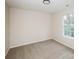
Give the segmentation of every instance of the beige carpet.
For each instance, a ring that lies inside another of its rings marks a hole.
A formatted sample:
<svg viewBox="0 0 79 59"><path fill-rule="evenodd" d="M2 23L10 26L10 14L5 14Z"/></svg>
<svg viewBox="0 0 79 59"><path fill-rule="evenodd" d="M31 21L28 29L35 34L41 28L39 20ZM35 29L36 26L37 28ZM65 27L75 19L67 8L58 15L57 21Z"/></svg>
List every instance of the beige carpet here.
<svg viewBox="0 0 79 59"><path fill-rule="evenodd" d="M47 40L47 41L37 43L29 45L19 47L11 49L6 57L6 59L74 59L74 54L73 50L66 47L62 45L55 41L51 40Z"/></svg>

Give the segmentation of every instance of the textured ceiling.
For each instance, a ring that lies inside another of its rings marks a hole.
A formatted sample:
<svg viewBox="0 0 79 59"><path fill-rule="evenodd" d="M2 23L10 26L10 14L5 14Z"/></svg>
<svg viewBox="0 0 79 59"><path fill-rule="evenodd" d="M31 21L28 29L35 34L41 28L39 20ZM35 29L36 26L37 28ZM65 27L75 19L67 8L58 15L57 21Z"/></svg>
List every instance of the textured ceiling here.
<svg viewBox="0 0 79 59"><path fill-rule="evenodd" d="M32 10L35 10L49 13L54 13L64 10L74 8L74 0L50 0L51 3L49 5L45 5L43 4L43 0L5 0L7 4L11 7L20 8ZM66 7L67 6L69 7Z"/></svg>

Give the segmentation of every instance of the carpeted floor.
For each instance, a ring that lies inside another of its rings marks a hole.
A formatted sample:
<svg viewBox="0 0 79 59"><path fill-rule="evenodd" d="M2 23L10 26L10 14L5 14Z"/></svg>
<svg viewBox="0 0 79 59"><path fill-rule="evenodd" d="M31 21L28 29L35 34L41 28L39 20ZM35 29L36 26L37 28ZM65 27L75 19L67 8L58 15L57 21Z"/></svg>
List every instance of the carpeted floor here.
<svg viewBox="0 0 79 59"><path fill-rule="evenodd" d="M6 59L74 59L74 51L71 49L65 46L64 46L53 40L49 40L45 41L33 44L28 45L15 48L11 49L6 57Z"/></svg>

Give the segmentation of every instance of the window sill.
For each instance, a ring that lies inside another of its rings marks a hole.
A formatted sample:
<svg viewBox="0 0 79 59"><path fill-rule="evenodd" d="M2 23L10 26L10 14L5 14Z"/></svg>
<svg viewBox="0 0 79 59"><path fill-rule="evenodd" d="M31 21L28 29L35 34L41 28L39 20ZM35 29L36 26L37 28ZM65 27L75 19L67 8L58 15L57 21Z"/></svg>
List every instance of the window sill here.
<svg viewBox="0 0 79 59"><path fill-rule="evenodd" d="M65 37L63 38L74 39L74 37L67 36L63 36Z"/></svg>

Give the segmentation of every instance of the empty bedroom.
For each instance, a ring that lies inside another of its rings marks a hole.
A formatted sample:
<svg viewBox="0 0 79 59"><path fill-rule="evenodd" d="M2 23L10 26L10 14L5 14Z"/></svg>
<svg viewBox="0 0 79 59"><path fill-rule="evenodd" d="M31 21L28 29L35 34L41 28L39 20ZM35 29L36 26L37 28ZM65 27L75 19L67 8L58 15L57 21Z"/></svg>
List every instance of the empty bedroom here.
<svg viewBox="0 0 79 59"><path fill-rule="evenodd" d="M74 0L5 0L5 59L74 59Z"/></svg>

